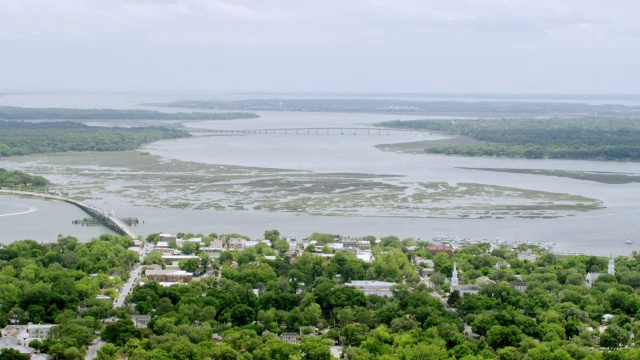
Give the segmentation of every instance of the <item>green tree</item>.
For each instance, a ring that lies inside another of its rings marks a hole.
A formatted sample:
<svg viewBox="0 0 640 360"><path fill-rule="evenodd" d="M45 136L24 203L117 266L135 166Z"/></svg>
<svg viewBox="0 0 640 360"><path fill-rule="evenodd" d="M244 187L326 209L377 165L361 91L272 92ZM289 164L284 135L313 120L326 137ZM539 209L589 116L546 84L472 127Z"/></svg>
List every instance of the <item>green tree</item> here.
<svg viewBox="0 0 640 360"><path fill-rule="evenodd" d="M280 233L278 230L274 229L275 230L266 230L264 233L264 239L269 241L273 244L274 243L280 239Z"/></svg>
<svg viewBox="0 0 640 360"><path fill-rule="evenodd" d="M192 273L196 271L199 267L199 262L195 259L187 259L180 262L179 263L179 268L182 270Z"/></svg>
<svg viewBox="0 0 640 360"><path fill-rule="evenodd" d="M7 348L0 350L0 360L27 360L29 359L27 355L22 355L19 351L12 349L8 348Z"/></svg>
<svg viewBox="0 0 640 360"><path fill-rule="evenodd" d="M497 325L492 327L488 330L486 339L488 344L493 348L496 349L502 348L510 346L514 347L518 345L522 338L522 334L521 330L517 327L513 325L507 326L503 326Z"/></svg>
<svg viewBox="0 0 640 360"><path fill-rule="evenodd" d="M71 347L64 350L63 355L65 360L82 360L84 359L84 355L78 348L74 347Z"/></svg>
<svg viewBox="0 0 640 360"><path fill-rule="evenodd" d="M616 349L627 344L629 340L629 333L624 329L614 324L609 326L600 337L600 346L611 349Z"/></svg>
<svg viewBox="0 0 640 360"><path fill-rule="evenodd" d="M301 347L300 345L303 355L303 359L308 360L329 360L332 358L331 353L328 346L324 344L320 338L312 337L305 337L302 342Z"/></svg>
<svg viewBox="0 0 640 360"><path fill-rule="evenodd" d="M127 343L130 339L139 338L140 336L140 330L136 328L131 320L120 320L112 324L107 325L101 333L101 338L106 341L118 346L122 346Z"/></svg>
<svg viewBox="0 0 640 360"><path fill-rule="evenodd" d="M118 352L118 348L112 344L108 343L107 342L97 353L97 359L100 360L116 360L117 358Z"/></svg>

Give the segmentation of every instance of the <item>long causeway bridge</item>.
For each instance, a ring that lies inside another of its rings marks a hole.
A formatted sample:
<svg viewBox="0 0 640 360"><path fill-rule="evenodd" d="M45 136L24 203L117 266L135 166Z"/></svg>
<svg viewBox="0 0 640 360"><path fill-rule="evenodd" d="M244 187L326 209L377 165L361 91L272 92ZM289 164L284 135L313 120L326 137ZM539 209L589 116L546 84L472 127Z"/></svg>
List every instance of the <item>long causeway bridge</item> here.
<svg viewBox="0 0 640 360"><path fill-rule="evenodd" d="M63 201L74 205L78 207L95 219L100 222L107 227L120 235L127 235L132 238L135 239L137 236L122 220L107 212L103 210L83 203L75 200L65 198Z"/></svg>
<svg viewBox="0 0 640 360"><path fill-rule="evenodd" d="M192 135L201 136L229 136L252 135L381 135L409 135L413 134L418 135L430 135L436 133L431 131L408 129L374 128L368 127L309 127L305 128L277 128L255 129L229 129L231 130L215 129L189 128L187 129ZM439 134L453 134L455 133L437 132Z"/></svg>
<svg viewBox="0 0 640 360"><path fill-rule="evenodd" d="M107 227L120 235L127 235L134 239L138 236L121 220L106 211L83 203L79 201L68 198L62 196L43 193L14 190L0 190L0 193L35 197L47 199L63 201L72 204L76 206L101 223Z"/></svg>

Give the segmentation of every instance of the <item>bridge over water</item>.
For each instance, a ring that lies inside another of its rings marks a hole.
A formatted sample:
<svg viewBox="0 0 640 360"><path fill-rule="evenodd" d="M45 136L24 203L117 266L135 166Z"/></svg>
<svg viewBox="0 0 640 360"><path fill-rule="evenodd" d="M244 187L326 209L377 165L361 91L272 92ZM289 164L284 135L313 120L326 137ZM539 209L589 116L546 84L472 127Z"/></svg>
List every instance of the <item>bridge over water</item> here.
<svg viewBox="0 0 640 360"><path fill-rule="evenodd" d="M115 214L109 212L63 196L44 193L14 190L9 190L1 189L0 193L12 194L16 195L29 196L47 199L63 201L75 205L92 217L107 227L120 235L127 235L134 239L138 236L121 220L116 217Z"/></svg>
<svg viewBox="0 0 640 360"><path fill-rule="evenodd" d="M65 198L63 201L74 205L78 207L95 219L100 222L107 227L120 235L127 235L133 239L137 238L137 235L120 219L106 211L83 203L75 200Z"/></svg>
<svg viewBox="0 0 640 360"><path fill-rule="evenodd" d="M230 136L253 135L374 135L378 136L405 135L417 135L422 136L435 134L436 132L423 130L405 129L377 128L365 127L304 127L300 128L277 128L255 129L231 129L227 130L219 129L213 129L191 128L187 129L192 135L201 136ZM437 134L453 134L455 133L437 132Z"/></svg>

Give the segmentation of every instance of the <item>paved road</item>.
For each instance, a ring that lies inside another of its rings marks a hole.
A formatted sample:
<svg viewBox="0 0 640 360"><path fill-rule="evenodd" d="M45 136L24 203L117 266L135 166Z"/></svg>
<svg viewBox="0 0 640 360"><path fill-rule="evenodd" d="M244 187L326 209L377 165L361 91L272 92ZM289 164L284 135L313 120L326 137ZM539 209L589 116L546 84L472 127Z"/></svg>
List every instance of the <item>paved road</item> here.
<svg viewBox="0 0 640 360"><path fill-rule="evenodd" d="M87 351L85 356L85 360L91 360L97 357L97 353L99 349L103 347L105 344L105 342L100 340L96 340L91 346L90 345Z"/></svg>
<svg viewBox="0 0 640 360"><path fill-rule="evenodd" d="M142 266L141 264L134 268L131 272L129 279L123 286L119 296L114 303L114 308L117 308L123 306L127 295L131 294L131 291L141 275L142 270ZM147 254L153 250L153 244L145 243L143 247L142 251L140 255L140 263Z"/></svg>

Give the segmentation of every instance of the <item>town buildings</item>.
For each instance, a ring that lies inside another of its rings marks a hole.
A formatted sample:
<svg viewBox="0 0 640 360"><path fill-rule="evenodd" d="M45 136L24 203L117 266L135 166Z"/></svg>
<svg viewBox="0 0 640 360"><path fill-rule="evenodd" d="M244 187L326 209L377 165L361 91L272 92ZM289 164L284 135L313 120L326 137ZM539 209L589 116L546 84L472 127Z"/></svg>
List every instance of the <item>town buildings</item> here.
<svg viewBox="0 0 640 360"><path fill-rule="evenodd" d="M378 281L359 280L355 280L344 284L344 286L350 286L362 291L367 295L371 295L386 296L390 297L394 295L393 294L391 288L397 283Z"/></svg>

